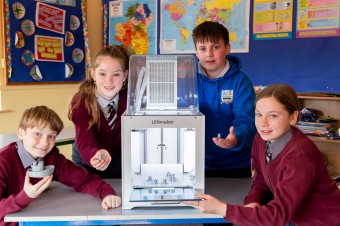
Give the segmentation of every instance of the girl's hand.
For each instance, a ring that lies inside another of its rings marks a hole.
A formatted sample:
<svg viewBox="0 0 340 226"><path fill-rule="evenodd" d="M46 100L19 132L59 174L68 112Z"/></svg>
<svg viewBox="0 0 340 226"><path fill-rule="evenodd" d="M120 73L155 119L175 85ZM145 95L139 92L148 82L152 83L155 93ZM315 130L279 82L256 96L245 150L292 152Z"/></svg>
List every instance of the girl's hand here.
<svg viewBox="0 0 340 226"><path fill-rule="evenodd" d="M199 209L201 211L199 212L205 213L216 214L220 215L224 217L226 215L227 205L227 204L210 195L204 194L197 194L195 197L195 198L202 199L201 201L188 201L182 202L187 205L192 205Z"/></svg>
<svg viewBox="0 0 340 226"><path fill-rule="evenodd" d="M110 196L106 196L103 200L102 203L102 207L105 209L113 208L117 208L117 207L121 206L121 197L114 195L108 195Z"/></svg>
<svg viewBox="0 0 340 226"><path fill-rule="evenodd" d="M258 203L255 202L251 203L250 203L246 205L243 206L245 207L250 207L251 208L260 207L262 206Z"/></svg>
<svg viewBox="0 0 340 226"><path fill-rule="evenodd" d="M93 168L94 168L97 170L103 171L106 170L109 165L111 161L111 157L108 151L104 149L99 149L96 154L90 159L90 162Z"/></svg>
<svg viewBox="0 0 340 226"><path fill-rule="evenodd" d="M52 181L53 174L50 175L45 177L33 186L30 182L30 178L28 172L26 172L25 180L24 185L24 190L27 195L31 198L36 198L48 188Z"/></svg>
<svg viewBox="0 0 340 226"><path fill-rule="evenodd" d="M229 130L230 133L229 134L225 139L221 138L217 138L217 137L212 138L213 142L218 146L222 148L234 148L232 147L236 146L237 142L236 134L234 132L234 128L232 125Z"/></svg>

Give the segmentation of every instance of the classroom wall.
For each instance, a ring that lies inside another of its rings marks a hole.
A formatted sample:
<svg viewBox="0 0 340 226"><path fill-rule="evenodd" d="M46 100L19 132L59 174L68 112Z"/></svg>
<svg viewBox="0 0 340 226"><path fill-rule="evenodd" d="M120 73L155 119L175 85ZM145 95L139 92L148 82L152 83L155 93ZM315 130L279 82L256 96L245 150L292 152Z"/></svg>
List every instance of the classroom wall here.
<svg viewBox="0 0 340 226"><path fill-rule="evenodd" d="M70 126L73 124L67 118L67 107L70 100L77 89L78 84L64 84L42 85L5 85L5 73L3 69L0 72L0 87L1 109L4 112L0 112L0 133L11 133L15 132L23 110L29 107L37 105L45 105L53 109L59 114L66 126ZM87 1L87 8L92 10L87 10L89 45L91 58L93 58L96 52L98 52L102 46L102 22L101 1ZM4 52L0 55L4 58ZM1 7L3 4L3 0L1 0ZM2 24L1 28L4 33ZM3 9L0 10L3 14Z"/></svg>
<svg viewBox="0 0 340 226"><path fill-rule="evenodd" d="M45 105L51 108L57 112L64 122L65 126L72 126L72 122L67 119L67 107L73 95L77 90L78 84L64 84L42 85L5 85L5 70L1 67L0 74L0 133L4 134L9 133L15 133L22 113L27 108L37 105ZM90 56L93 60L94 55L102 48L102 20L101 1L91 1L93 0L87 2L87 16ZM71 155L71 145L68 145L59 147L60 151L69 159ZM3 9L4 0L0 0L1 34L4 34ZM5 50L0 48L1 65L5 56ZM1 43L6 40L1 38Z"/></svg>

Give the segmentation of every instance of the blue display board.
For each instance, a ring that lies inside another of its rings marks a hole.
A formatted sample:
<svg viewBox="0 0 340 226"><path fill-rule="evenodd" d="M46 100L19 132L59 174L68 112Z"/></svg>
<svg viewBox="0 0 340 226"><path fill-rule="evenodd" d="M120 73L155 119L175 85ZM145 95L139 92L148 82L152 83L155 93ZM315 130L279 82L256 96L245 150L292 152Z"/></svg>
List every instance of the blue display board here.
<svg viewBox="0 0 340 226"><path fill-rule="evenodd" d="M70 83L80 81L85 77L86 53L83 25L84 17L84 0L80 1L72 0L57 0L53 1L43 0L36 1L18 0L6 0L6 18L7 84L29 84L64 83Z"/></svg>

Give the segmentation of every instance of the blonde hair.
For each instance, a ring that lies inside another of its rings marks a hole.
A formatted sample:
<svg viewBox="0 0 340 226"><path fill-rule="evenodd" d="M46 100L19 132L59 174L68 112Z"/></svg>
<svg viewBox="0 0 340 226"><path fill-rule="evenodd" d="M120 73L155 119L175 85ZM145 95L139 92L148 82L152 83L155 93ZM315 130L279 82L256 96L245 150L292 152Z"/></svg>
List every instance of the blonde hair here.
<svg viewBox="0 0 340 226"><path fill-rule="evenodd" d="M32 128L36 127L39 128L43 128L47 126L49 126L51 130L57 132L58 135L61 132L64 127L64 125L61 119L57 113L51 109L45 106L36 106L25 110L19 123L19 128L26 130L28 128Z"/></svg>
<svg viewBox="0 0 340 226"><path fill-rule="evenodd" d="M96 99L96 85L94 80L91 75L88 74L84 80L82 81L76 94L79 97L74 105L70 104L68 108L68 117L72 122L72 110L80 105L80 103L83 99L85 102L85 106L91 118L90 119L88 129L95 125L99 127L100 115L100 109L97 103ZM129 66L129 54L126 49L120 46L113 45L111 46L107 46L101 49L97 54L92 64L92 69L94 70L100 65L101 61L101 57L108 56L119 60L122 66L124 71L128 70ZM126 89L127 85L126 81L121 89Z"/></svg>

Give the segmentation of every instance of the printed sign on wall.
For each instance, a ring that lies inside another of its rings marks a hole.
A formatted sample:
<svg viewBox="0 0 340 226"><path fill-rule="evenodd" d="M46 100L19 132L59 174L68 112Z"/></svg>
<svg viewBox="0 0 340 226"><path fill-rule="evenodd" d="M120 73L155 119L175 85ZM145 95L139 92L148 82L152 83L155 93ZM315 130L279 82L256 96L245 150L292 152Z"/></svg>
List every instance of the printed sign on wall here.
<svg viewBox="0 0 340 226"><path fill-rule="evenodd" d="M62 34L64 34L65 14L65 10L60 9L43 3L38 2L37 4L36 17L36 26L44 29Z"/></svg>
<svg viewBox="0 0 340 226"><path fill-rule="evenodd" d="M35 51L36 60L45 61L64 62L63 40L65 39L61 38L45 36L35 35Z"/></svg>

